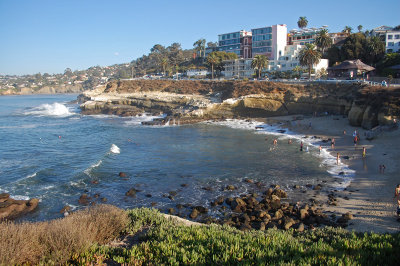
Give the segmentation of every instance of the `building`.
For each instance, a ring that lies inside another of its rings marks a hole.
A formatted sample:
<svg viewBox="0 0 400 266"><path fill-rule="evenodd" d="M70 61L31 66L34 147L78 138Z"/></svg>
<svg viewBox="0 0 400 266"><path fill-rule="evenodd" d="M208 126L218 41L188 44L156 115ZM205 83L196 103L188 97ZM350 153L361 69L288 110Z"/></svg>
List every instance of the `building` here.
<svg viewBox="0 0 400 266"><path fill-rule="evenodd" d="M218 47L206 47L205 50L205 57L206 57L210 54L215 51L218 51Z"/></svg>
<svg viewBox="0 0 400 266"><path fill-rule="evenodd" d="M356 59L358 60L346 60L339 64L340 65L333 66L328 68L328 72L329 76L334 77L354 78L360 75L364 75L369 72L370 72L376 69L366 64L361 61L362 60Z"/></svg>
<svg viewBox="0 0 400 266"><path fill-rule="evenodd" d="M344 32L339 32L337 33L329 33L329 37L330 36L332 40L332 44L335 45L341 46L340 45L340 43L344 41L344 40L350 36L350 33Z"/></svg>
<svg viewBox="0 0 400 266"><path fill-rule="evenodd" d="M228 60L224 61L224 71L222 71L222 74L227 78L248 78L252 77L254 73L255 73L253 68L251 67L252 59L246 59L240 58L242 59Z"/></svg>
<svg viewBox="0 0 400 266"><path fill-rule="evenodd" d="M251 32L248 32L244 30L240 31L218 35L218 51L220 51L231 52L236 53L239 58L243 58L244 56L244 51L245 45L243 44L244 40L244 37L249 36L251 36Z"/></svg>
<svg viewBox="0 0 400 266"><path fill-rule="evenodd" d="M287 26L284 24L277 24L279 25L274 25L266 27L258 28L251 30L252 36L252 58L256 55L265 55L271 60L277 59L281 55L283 54L287 41Z"/></svg>
<svg viewBox="0 0 400 266"><path fill-rule="evenodd" d="M189 77L205 77L208 73L207 69L190 69L186 71L186 75Z"/></svg>
<svg viewBox="0 0 400 266"><path fill-rule="evenodd" d="M298 56L300 51L305 46L301 45L287 45L284 51L284 55L280 56L277 60L270 60L268 68L269 71L289 71L293 70L296 66L300 66L300 64ZM313 66L313 67L316 72L322 69L327 69L328 67L328 60L326 59L321 59L319 63Z"/></svg>
<svg viewBox="0 0 400 266"><path fill-rule="evenodd" d="M319 28L297 29L295 29L290 31L288 35L287 42L288 45L304 45L307 43L314 43L318 33L322 30L327 28L328 26L325 25Z"/></svg>
<svg viewBox="0 0 400 266"><path fill-rule="evenodd" d="M399 30L395 30L394 31L392 27L385 26L381 26L376 28L371 31L371 35L376 36L378 36L385 44L385 49L386 53L392 53L400 51L400 32Z"/></svg>

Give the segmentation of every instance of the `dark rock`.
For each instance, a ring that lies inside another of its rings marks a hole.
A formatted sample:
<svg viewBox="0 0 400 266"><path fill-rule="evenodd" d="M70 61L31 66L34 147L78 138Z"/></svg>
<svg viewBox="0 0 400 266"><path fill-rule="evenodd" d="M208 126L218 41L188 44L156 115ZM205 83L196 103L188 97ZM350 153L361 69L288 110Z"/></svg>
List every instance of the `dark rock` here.
<svg viewBox="0 0 400 266"><path fill-rule="evenodd" d="M209 187L202 187L202 189L208 191L212 191L213 190L212 187L208 186Z"/></svg>
<svg viewBox="0 0 400 266"><path fill-rule="evenodd" d="M276 210L280 208L281 207L280 198L278 196L274 195L270 196L272 197L271 200L270 205L272 209Z"/></svg>
<svg viewBox="0 0 400 266"><path fill-rule="evenodd" d="M227 185L226 187L226 191L227 190L231 191L236 190L236 187L232 185Z"/></svg>
<svg viewBox="0 0 400 266"><path fill-rule="evenodd" d="M78 199L79 204L86 205L88 205L91 198L86 194L82 194L79 199L79 201Z"/></svg>
<svg viewBox="0 0 400 266"><path fill-rule="evenodd" d="M174 197L170 195L169 194L168 198L173 201L174 199Z"/></svg>
<svg viewBox="0 0 400 266"><path fill-rule="evenodd" d="M179 210L183 208L183 205L182 204L177 204L176 206L178 210L179 208Z"/></svg>
<svg viewBox="0 0 400 266"><path fill-rule="evenodd" d="M305 208L301 209L300 208L299 214L299 218L302 220L306 219L307 216L308 218L308 210Z"/></svg>
<svg viewBox="0 0 400 266"><path fill-rule="evenodd" d="M97 192L95 195L94 193L94 198L99 198L100 196L99 192L98 194Z"/></svg>
<svg viewBox="0 0 400 266"><path fill-rule="evenodd" d="M125 196L134 197L136 197L136 191L137 193L136 189L132 188L128 190L125 194Z"/></svg>
<svg viewBox="0 0 400 266"><path fill-rule="evenodd" d="M190 215L189 216L190 218L195 219L196 219L199 214L199 211L197 209L193 209Z"/></svg>
<svg viewBox="0 0 400 266"><path fill-rule="evenodd" d="M189 185L187 184L181 184L181 187L187 187Z"/></svg>
<svg viewBox="0 0 400 266"><path fill-rule="evenodd" d="M202 206L197 206L193 207L195 209L200 213L204 214L208 212L208 209Z"/></svg>
<svg viewBox="0 0 400 266"><path fill-rule="evenodd" d="M175 209L173 208L169 208L168 210L168 214L173 214L171 215L175 214Z"/></svg>
<svg viewBox="0 0 400 266"><path fill-rule="evenodd" d="M244 181L247 183L253 183L255 182L251 179L247 179L247 177Z"/></svg>
<svg viewBox="0 0 400 266"><path fill-rule="evenodd" d="M149 194L144 195L149 198L152 197L152 196L153 195Z"/></svg>
<svg viewBox="0 0 400 266"><path fill-rule="evenodd" d="M169 194L170 195L174 197L178 194L177 193L176 191L170 191Z"/></svg>
<svg viewBox="0 0 400 266"><path fill-rule="evenodd" d="M226 204L230 206L231 206L231 203L235 200L232 198L227 198L225 201Z"/></svg>
<svg viewBox="0 0 400 266"><path fill-rule="evenodd" d="M153 207L157 205L157 202L151 202L151 206Z"/></svg>
<svg viewBox="0 0 400 266"><path fill-rule="evenodd" d="M292 227L293 223L294 225L295 223L293 219L289 217L285 217L284 222L284 229L287 230L291 227Z"/></svg>
<svg viewBox="0 0 400 266"><path fill-rule="evenodd" d="M313 190L321 190L322 189L322 185L318 184L319 185L314 186Z"/></svg>
<svg viewBox="0 0 400 266"><path fill-rule="evenodd" d="M6 201L9 197L10 195L7 193L1 193L0 196L0 202L2 202Z"/></svg>
<svg viewBox="0 0 400 266"><path fill-rule="evenodd" d="M124 177L122 178L127 177L126 173L122 172L119 172L119 177Z"/></svg>
<svg viewBox="0 0 400 266"><path fill-rule="evenodd" d="M298 185L294 185L293 188L296 189L300 189L300 186Z"/></svg>
<svg viewBox="0 0 400 266"><path fill-rule="evenodd" d="M71 207L67 205L63 207L60 211L60 213L62 213L69 212L71 209Z"/></svg>
<svg viewBox="0 0 400 266"><path fill-rule="evenodd" d="M298 226L297 231L299 232L303 232L305 228L304 224L302 223L301 222Z"/></svg>
<svg viewBox="0 0 400 266"><path fill-rule="evenodd" d="M108 198L105 197L101 198L101 201L105 203L106 201L107 203L107 199Z"/></svg>
<svg viewBox="0 0 400 266"><path fill-rule="evenodd" d="M232 210L236 212L241 212L244 208L245 210L246 204L241 198L234 198L230 205Z"/></svg>

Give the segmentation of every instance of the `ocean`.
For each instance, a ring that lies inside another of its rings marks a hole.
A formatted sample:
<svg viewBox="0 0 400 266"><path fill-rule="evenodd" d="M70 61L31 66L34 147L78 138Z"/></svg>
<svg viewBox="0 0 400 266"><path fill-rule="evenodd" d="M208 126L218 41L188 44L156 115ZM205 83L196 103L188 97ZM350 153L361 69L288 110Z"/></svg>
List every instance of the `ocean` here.
<svg viewBox="0 0 400 266"><path fill-rule="evenodd" d="M71 102L77 99L77 94L57 95L0 96L0 193L8 193L15 199L40 198L39 208L31 214L24 216L23 220L40 221L62 217L60 211L66 204L77 210L84 207L77 202L84 192L96 203L106 202L123 208L146 207L156 207L163 211L181 204L201 205L209 207L211 202L219 196L235 196L256 190L254 184L243 181L248 178L266 185L277 184L289 192L295 184L302 187L322 183L331 188L343 189L355 173L343 164L336 165L336 158L330 155L326 147L319 153L320 140L291 132L276 125L269 125L254 121L230 120L219 122L206 122L190 125L179 125L179 121L170 121L166 126L143 126L140 122L152 120L153 116L146 114L135 117L123 117L100 115L81 115L78 104ZM131 187L137 189L136 197L124 196ZM233 185L237 188L233 191L223 190L228 185ZM300 152L300 141L304 141L304 151ZM211 209L210 215L219 216L218 212ZM278 141L278 145L271 144L275 137ZM120 177L119 172L124 172L127 177ZM294 141L288 145L288 138Z"/></svg>

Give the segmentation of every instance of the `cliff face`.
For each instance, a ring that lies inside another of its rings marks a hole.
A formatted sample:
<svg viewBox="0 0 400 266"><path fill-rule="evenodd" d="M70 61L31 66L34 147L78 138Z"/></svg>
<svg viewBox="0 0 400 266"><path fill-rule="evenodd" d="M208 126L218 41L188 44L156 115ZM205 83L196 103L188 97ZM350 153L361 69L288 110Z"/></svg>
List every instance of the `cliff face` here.
<svg viewBox="0 0 400 266"><path fill-rule="evenodd" d="M135 80L133 81L116 81L108 83L107 86L84 92L79 98L82 103L81 108L83 114L92 114L101 113L128 116L135 115L145 112L156 114L162 112L174 117L179 117L184 122L190 122L208 119L259 117L317 113L326 112L333 114L348 115L350 124L367 128L371 128L379 124L389 123L393 118L397 118L400 114L400 88L394 89L365 87L355 84L324 84L320 83L306 84L290 84L267 82L219 81L173 81Z"/></svg>
<svg viewBox="0 0 400 266"><path fill-rule="evenodd" d="M45 86L37 90L32 90L34 89L25 87L20 89L20 91L15 91L10 89L4 91L0 91L0 95L19 95L40 94L46 94L67 93L79 93L83 91L83 88L81 84L76 84L78 85L67 85L49 86Z"/></svg>

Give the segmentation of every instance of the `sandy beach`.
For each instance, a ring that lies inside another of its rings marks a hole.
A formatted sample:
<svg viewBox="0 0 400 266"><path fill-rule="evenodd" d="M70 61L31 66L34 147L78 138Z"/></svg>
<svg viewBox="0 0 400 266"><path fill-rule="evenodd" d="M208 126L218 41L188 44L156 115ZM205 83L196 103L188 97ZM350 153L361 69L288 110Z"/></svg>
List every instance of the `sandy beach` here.
<svg viewBox="0 0 400 266"><path fill-rule="evenodd" d="M341 157L348 155L349 159L342 158L341 161L352 169L356 171L355 177L347 188L341 191L313 191L309 194L322 203L323 207L326 211L338 214L343 214L349 212L354 215L354 219L351 220L347 229L364 232L396 232L400 230L400 223L396 219L396 202L393 197L396 184L400 183L399 168L400 144L399 140L400 130L382 132L372 140L367 140L364 135L365 130L358 127L353 127L349 125L347 117L339 116L305 117L293 123L293 117L286 117L270 118L269 121L284 122L292 131L311 136L317 136L323 139L335 138L336 144L332 150L329 142L323 145L334 157L339 152ZM337 206L329 205L327 195L331 192L337 197ZM353 133L355 129L359 132L360 140L355 147L353 143ZM362 148L366 147L366 158L362 157ZM378 167L383 164L386 168L383 174Z"/></svg>

